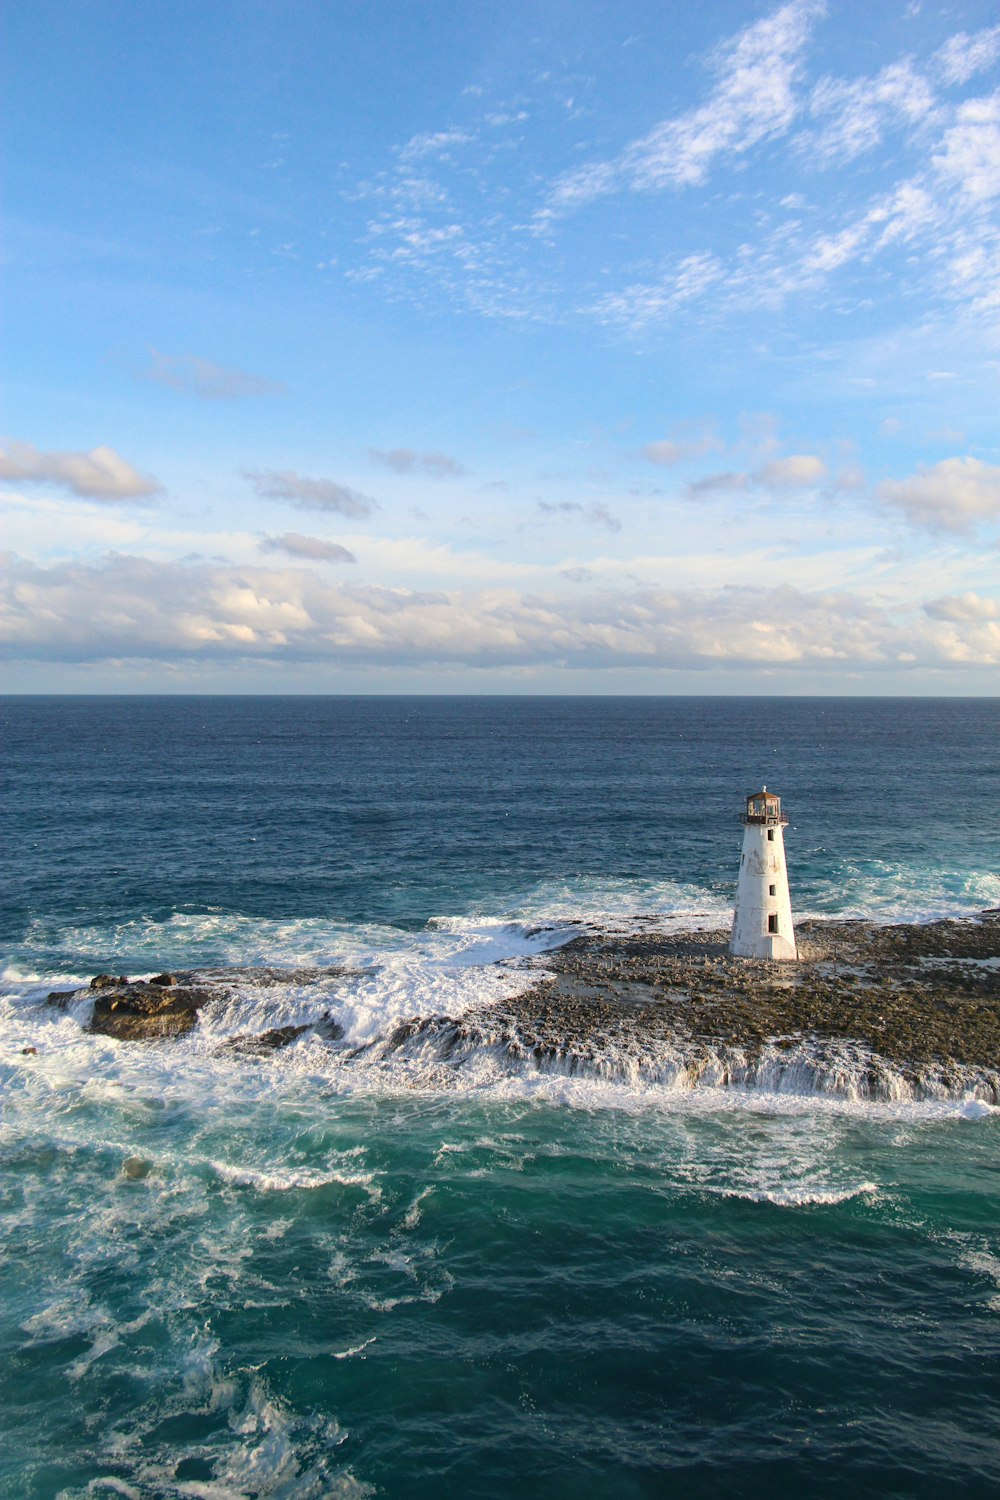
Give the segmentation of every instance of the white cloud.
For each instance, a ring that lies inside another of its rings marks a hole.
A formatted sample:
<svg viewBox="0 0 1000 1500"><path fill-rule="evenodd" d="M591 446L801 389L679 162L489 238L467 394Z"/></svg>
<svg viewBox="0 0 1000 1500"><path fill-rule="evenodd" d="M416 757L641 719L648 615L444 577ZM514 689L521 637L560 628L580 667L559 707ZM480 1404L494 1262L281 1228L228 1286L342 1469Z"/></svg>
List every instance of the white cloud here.
<svg viewBox="0 0 1000 1500"><path fill-rule="evenodd" d="M414 135L400 151L400 158L408 161L426 157L446 155L451 148L472 142L476 138L470 133L456 127L441 131Z"/></svg>
<svg viewBox="0 0 1000 1500"><path fill-rule="evenodd" d="M335 513L356 518L369 516L380 507L375 499L330 479L305 477L293 471L247 471L245 475L261 497L287 501L300 508Z"/></svg>
<svg viewBox="0 0 1000 1500"><path fill-rule="evenodd" d="M953 660L983 666L1000 662L1000 627L988 611L971 619L946 617L940 612L890 612L848 592L734 587L700 590L642 587L589 591L581 571L576 589L561 595L526 594L510 589L428 591L337 585L309 569L217 566L209 563L160 563L118 554L97 565L65 564L44 568L15 561L7 572L3 633L11 654L21 660L96 661L122 658L161 660L243 658L383 665L566 665L599 669L636 664L684 670L709 666L792 667L821 673L825 667L860 669L908 664L938 666Z"/></svg>
<svg viewBox="0 0 1000 1500"><path fill-rule="evenodd" d="M283 535L266 537L259 543L259 550L266 552L281 552L291 556L307 560L352 563L356 562L355 555L342 545L319 537L286 531Z"/></svg>
<svg viewBox="0 0 1000 1500"><path fill-rule="evenodd" d="M934 94L924 78L915 73L908 59L886 66L875 78L863 78L850 81L831 78L822 79L814 88L810 101L810 114L826 121L819 131L804 135L800 144L823 163L849 162L878 144L886 130L914 124L926 118L934 104Z"/></svg>
<svg viewBox="0 0 1000 1500"><path fill-rule="evenodd" d="M970 531L977 522L1000 519L1000 466L990 466L972 457L947 459L902 480L882 482L877 492L883 501L903 511L914 525L956 532Z"/></svg>
<svg viewBox="0 0 1000 1500"><path fill-rule="evenodd" d="M775 460L763 466L753 477L757 483L763 486L798 487L817 484L827 475L827 469L825 464L818 456L799 454Z"/></svg>
<svg viewBox="0 0 1000 1500"><path fill-rule="evenodd" d="M1000 195L1000 90L990 97L966 101L957 111L955 122L944 134L943 150L933 158L934 166L941 177L971 199L984 202Z"/></svg>
<svg viewBox="0 0 1000 1500"><path fill-rule="evenodd" d="M710 433L706 433L699 438L686 440L661 440L647 443L641 451L644 458L657 465L670 467L691 458L700 456L711 450L721 446Z"/></svg>
<svg viewBox="0 0 1000 1500"><path fill-rule="evenodd" d="M213 363L193 354L169 355L150 348L150 363L147 368L136 372L137 379L164 385L174 390L206 400L229 400L257 396L280 394L286 389L281 383L237 369Z"/></svg>
<svg viewBox="0 0 1000 1500"><path fill-rule="evenodd" d="M1000 25L977 32L971 36L963 31L955 35L935 54L934 63L939 74L945 83L952 85L965 83L973 75L990 67L1000 55Z"/></svg>
<svg viewBox="0 0 1000 1500"><path fill-rule="evenodd" d="M985 598L973 592L968 591L960 595L947 596L927 602L924 606L925 613L933 618L954 622L980 622L1000 619L1000 603L992 599Z"/></svg>
<svg viewBox="0 0 1000 1500"><path fill-rule="evenodd" d="M162 487L155 478L142 474L110 447L101 445L87 452L44 452L27 443L12 442L0 450L0 478L19 482L53 484L84 498L113 502L145 498L158 493Z"/></svg>
<svg viewBox="0 0 1000 1500"><path fill-rule="evenodd" d="M589 163L557 179L541 219L570 210L620 188L647 190L703 184L716 158L739 156L765 140L786 133L801 105L796 89L802 74L802 56L814 25L827 7L819 0L793 0L769 16L757 21L717 48L709 61L718 81L703 105L663 122L646 136L632 143L615 161Z"/></svg>

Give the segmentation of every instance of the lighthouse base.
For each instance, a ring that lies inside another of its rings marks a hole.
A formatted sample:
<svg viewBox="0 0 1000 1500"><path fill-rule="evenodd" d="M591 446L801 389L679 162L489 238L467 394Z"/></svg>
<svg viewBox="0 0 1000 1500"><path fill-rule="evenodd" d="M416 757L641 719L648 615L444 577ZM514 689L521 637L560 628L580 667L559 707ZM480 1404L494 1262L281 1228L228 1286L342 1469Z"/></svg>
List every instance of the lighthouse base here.
<svg viewBox="0 0 1000 1500"><path fill-rule="evenodd" d="M747 930L749 923L739 922L739 930L734 926L729 945L729 952L735 956L764 959L775 961L797 961L797 951L795 943L781 934Z"/></svg>

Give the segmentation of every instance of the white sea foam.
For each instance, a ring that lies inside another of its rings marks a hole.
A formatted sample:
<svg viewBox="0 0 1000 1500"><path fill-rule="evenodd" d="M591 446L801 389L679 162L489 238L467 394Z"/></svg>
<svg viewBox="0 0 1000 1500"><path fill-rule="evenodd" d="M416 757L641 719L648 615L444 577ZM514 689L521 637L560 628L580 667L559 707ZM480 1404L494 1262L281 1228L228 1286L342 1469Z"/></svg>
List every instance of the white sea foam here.
<svg viewBox="0 0 1000 1500"><path fill-rule="evenodd" d="M357 1187L365 1190L372 1196L378 1196L379 1190L374 1184L375 1173L349 1170L327 1171L305 1168L263 1169L214 1161L209 1164L219 1178L234 1185L250 1187L266 1192L284 1192L296 1190L312 1190L329 1186Z"/></svg>

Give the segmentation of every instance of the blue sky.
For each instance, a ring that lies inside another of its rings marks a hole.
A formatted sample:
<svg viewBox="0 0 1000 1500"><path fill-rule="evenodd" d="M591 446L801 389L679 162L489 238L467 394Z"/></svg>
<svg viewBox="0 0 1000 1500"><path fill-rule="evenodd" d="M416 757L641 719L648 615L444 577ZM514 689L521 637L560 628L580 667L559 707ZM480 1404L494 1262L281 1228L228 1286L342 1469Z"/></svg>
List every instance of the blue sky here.
<svg viewBox="0 0 1000 1500"><path fill-rule="evenodd" d="M10 691L998 693L1000 679L1000 27L994 3L618 3L253 0L138 5L132 0L13 0L7 15L6 317L0 482L6 515L4 630Z"/></svg>

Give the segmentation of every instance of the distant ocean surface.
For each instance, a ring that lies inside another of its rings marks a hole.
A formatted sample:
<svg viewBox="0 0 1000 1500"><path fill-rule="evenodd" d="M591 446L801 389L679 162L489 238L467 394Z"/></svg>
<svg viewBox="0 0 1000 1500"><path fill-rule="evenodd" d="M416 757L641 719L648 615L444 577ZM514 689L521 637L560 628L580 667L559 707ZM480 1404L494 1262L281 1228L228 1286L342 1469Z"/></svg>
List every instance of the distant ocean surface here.
<svg viewBox="0 0 1000 1500"><path fill-rule="evenodd" d="M782 795L794 912L912 921L1000 906L1000 700L501 698L114 698L0 699L4 746L0 1031L0 1495L15 1500L96 1497L317 1500L337 1497L658 1500L662 1497L996 1497L1000 1487L1000 1112L972 1098L871 1104L852 1097L714 1088L681 1089L491 1067L345 1066L343 1055L412 1016L452 1014L528 985L520 960L566 939L580 922L714 928L730 921L744 795L764 783ZM127 1045L83 1032L80 1014L46 1007L45 996L104 971L138 975L217 966L350 969L335 999L344 1047L307 1038L266 1059L225 1051L226 1038L316 1016L316 986L250 985L176 1043ZM130 1156L150 1164L140 1179L121 1171Z"/></svg>

